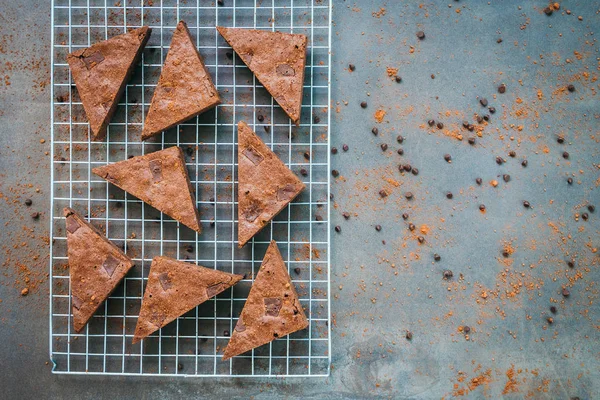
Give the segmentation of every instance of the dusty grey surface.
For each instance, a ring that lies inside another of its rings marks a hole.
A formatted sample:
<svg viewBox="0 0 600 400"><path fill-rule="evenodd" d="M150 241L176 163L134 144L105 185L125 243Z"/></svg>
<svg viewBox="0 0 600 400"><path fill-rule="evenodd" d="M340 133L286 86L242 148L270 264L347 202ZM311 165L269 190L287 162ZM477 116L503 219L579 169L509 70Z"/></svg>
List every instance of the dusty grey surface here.
<svg viewBox="0 0 600 400"><path fill-rule="evenodd" d="M600 208L599 181L598 46L594 33L600 26L598 6L590 1L566 1L550 17L542 12L547 2L530 1L425 3L334 2L333 143L341 151L331 160L341 174L331 187L336 199L332 222L343 230L332 239L333 372L328 380L160 379L53 376L48 362L47 259L49 164L49 59L50 5L25 1L0 4L0 140L0 217L2 226L0 292L0 384L5 398L115 398L135 395L142 398L198 397L433 398L460 396L472 398L596 398L600 397L598 279L599 213L586 210L589 202ZM474 122L473 113L485 113L476 96L485 97L497 110L473 147L465 139L473 135L460 127L462 119ZM419 168L418 176L398 173L399 162ZM386 67L400 68L401 84L388 77ZM425 122L431 118L444 122L444 129L429 128ZM381 123L374 122L377 108L387 111ZM454 271L451 281L441 279L444 268ZM505 95L498 94L495 88L502 82L508 86ZM414 33L423 29L426 38L419 42ZM34 210L43 213L38 221L29 217ZM406 329L414 333L411 342L404 339ZM469 341L460 330L470 325ZM556 135L565 135L565 144L557 144ZM348 62L357 65L353 74L346 69ZM410 202L403 197L408 190L415 195ZM413 234L406 228L411 221L417 226ZM395 139L399 133L406 138L401 146ZM503 165L495 164L497 155L507 160ZM390 194L382 200L378 194L383 188ZM567 298L560 295L563 286L571 292ZM31 208L22 204L27 197L33 200ZM565 89L570 82L576 87L572 94ZM441 262L433 262L433 253L441 254ZM389 149L383 154L379 144L388 143ZM347 222L340 214L345 211L352 214ZM444 161L444 154L452 155L452 164ZM405 150L402 158L395 152L400 146ZM369 101L366 110L358 105L363 100ZM370 131L377 124L379 136ZM31 292L21 297L24 286ZM503 258L504 246L511 254ZM566 266L574 258L574 269ZM498 180L496 189L488 182ZM507 183L502 174L511 174Z"/></svg>

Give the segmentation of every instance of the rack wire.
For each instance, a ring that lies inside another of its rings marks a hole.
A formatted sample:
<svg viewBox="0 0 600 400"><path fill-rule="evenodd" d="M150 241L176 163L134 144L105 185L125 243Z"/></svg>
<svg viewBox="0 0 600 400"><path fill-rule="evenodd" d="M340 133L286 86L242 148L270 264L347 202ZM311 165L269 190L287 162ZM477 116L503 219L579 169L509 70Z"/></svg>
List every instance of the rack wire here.
<svg viewBox="0 0 600 400"><path fill-rule="evenodd" d="M212 0L52 0L52 135L50 309L50 354L54 373L181 376L328 376L330 369L330 215L329 169L331 0L225 0L223 6ZM66 62L67 53L143 25L152 27L152 35L108 129L105 142L91 142L89 126ZM236 154L236 123L245 119L271 148L306 184L308 188L244 248L237 249ZM228 361L220 360L271 238L277 241L309 319L309 327ZM162 134L153 141L141 142L141 129L177 20L185 20L223 99L223 104ZM67 206L76 209L135 260L136 266L78 335L72 328L69 273L67 261L65 223L61 210ZM183 148L202 221L203 233L198 234L92 174L91 168L177 145ZM301 125L295 126L216 31L217 25L307 34L309 41ZM159 254L246 276L239 284L197 307L135 346L131 342L152 258ZM304 158L304 152L310 153L310 162Z"/></svg>

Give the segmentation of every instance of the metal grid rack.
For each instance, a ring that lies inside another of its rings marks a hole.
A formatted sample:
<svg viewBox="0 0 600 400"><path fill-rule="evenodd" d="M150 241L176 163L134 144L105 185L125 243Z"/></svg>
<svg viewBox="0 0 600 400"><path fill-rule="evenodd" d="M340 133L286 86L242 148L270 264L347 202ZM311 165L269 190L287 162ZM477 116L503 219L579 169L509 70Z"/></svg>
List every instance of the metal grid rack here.
<svg viewBox="0 0 600 400"><path fill-rule="evenodd" d="M54 0L52 10L52 172L50 298L50 353L54 373L183 376L328 376L330 367L329 190L329 166L331 5L329 0L226 0L222 6L211 0L119 0ZM91 142L86 118L66 62L67 53L143 25L149 25L153 31L140 63L126 90L104 142ZM304 180L308 188L245 248L237 249L236 174L236 122L244 119L288 166ZM225 362L220 359L271 238L277 241L309 319L310 327ZM223 104L148 142L140 142L141 127L177 22L185 19L223 100ZM67 206L75 208L125 251L137 264L79 335L72 329L69 276L66 254L66 238L62 209ZM199 235L92 174L91 168L176 145L183 147L203 226L203 233ZM273 30L307 34L309 43L301 125L293 126L285 114L216 31L216 25ZM152 258L160 254L247 276L240 284L206 302L135 346L131 342ZM305 159L304 152L310 152L310 162Z"/></svg>

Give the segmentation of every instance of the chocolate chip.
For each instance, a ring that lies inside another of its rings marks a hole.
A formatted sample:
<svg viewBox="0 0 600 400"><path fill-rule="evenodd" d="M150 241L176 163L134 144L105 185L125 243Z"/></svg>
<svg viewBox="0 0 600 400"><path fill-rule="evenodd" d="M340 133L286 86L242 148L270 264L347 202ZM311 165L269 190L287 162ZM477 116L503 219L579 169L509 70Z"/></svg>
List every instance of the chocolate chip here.
<svg viewBox="0 0 600 400"><path fill-rule="evenodd" d="M492 114L494 114L496 111L495 107L490 106L488 109L488 111Z"/></svg>
<svg viewBox="0 0 600 400"><path fill-rule="evenodd" d="M223 336L228 337L230 336L230 332L228 330L224 330L223 332Z"/></svg>
<svg viewBox="0 0 600 400"><path fill-rule="evenodd" d="M570 268L574 268L575 265L574 260L569 260L568 262L567 260L567 264Z"/></svg>
<svg viewBox="0 0 600 400"><path fill-rule="evenodd" d="M419 170L417 168L413 168L412 170L412 174L415 175L415 176L419 174Z"/></svg>
<svg viewBox="0 0 600 400"><path fill-rule="evenodd" d="M26 199L24 202L25 205L27 206L31 206L32 204L32 200L30 199Z"/></svg>
<svg viewBox="0 0 600 400"><path fill-rule="evenodd" d="M186 250L188 253L192 253L194 251L194 247L192 245L188 245L186 248Z"/></svg>
<svg viewBox="0 0 600 400"><path fill-rule="evenodd" d="M355 71L355 65L353 64L349 64L348 67L350 71Z"/></svg>
<svg viewBox="0 0 600 400"><path fill-rule="evenodd" d="M483 117L478 115L476 118L477 121L480 125L483 121Z"/></svg>
<svg viewBox="0 0 600 400"><path fill-rule="evenodd" d="M40 217L40 213L38 212L33 212L32 214L31 212L31 217L34 219L38 219Z"/></svg>
<svg viewBox="0 0 600 400"><path fill-rule="evenodd" d="M528 163L528 162L527 160L523 160L521 163L521 164L523 167L527 167Z"/></svg>
<svg viewBox="0 0 600 400"><path fill-rule="evenodd" d="M338 151L336 147L332 147L331 149L331 153L333 154L337 154Z"/></svg>
<svg viewBox="0 0 600 400"><path fill-rule="evenodd" d="M523 205L525 208L529 208L530 207L530 203L527 201L523 201Z"/></svg>
<svg viewBox="0 0 600 400"><path fill-rule="evenodd" d="M479 100L480 104L484 107L487 107L488 106L488 102L486 98L482 98Z"/></svg>
<svg viewBox="0 0 600 400"><path fill-rule="evenodd" d="M410 217L409 216L407 213L403 213L402 216L403 219L406 220Z"/></svg>
<svg viewBox="0 0 600 400"><path fill-rule="evenodd" d="M465 325L463 328L463 332L467 334L471 331L470 327Z"/></svg>
<svg viewBox="0 0 600 400"><path fill-rule="evenodd" d="M476 178L476 180L475 180L478 185L481 185L482 183L482 178L478 178L480 177Z"/></svg>
<svg viewBox="0 0 600 400"><path fill-rule="evenodd" d="M499 38L495 41L499 44L503 42L503 39L501 38Z"/></svg>
<svg viewBox="0 0 600 400"><path fill-rule="evenodd" d="M300 275L301 271L301 268L298 267L294 268L294 270L295 274Z"/></svg>
<svg viewBox="0 0 600 400"><path fill-rule="evenodd" d="M498 87L498 91L500 94L504 94L506 90L506 85L502 84Z"/></svg>
<svg viewBox="0 0 600 400"><path fill-rule="evenodd" d="M397 151L397 152L399 155L403 155L404 154L404 150L401 148L400 147Z"/></svg>
<svg viewBox="0 0 600 400"><path fill-rule="evenodd" d="M300 171L301 175L304 176L308 176L308 171L306 169L302 168ZM338 176L334 174L332 170L332 175L336 176Z"/></svg>
<svg viewBox="0 0 600 400"><path fill-rule="evenodd" d="M423 236L419 236L418 239L418 241L420 244L424 243L425 239Z"/></svg>
<svg viewBox="0 0 600 400"><path fill-rule="evenodd" d="M315 218L316 221L319 222L323 221L323 217L320 215L316 215Z"/></svg>
<svg viewBox="0 0 600 400"><path fill-rule="evenodd" d="M367 103L366 101L362 101L360 104L360 105L363 109L367 107Z"/></svg>
<svg viewBox="0 0 600 400"><path fill-rule="evenodd" d="M388 194L387 193L385 190L380 190L379 193L380 197L384 198L387 197Z"/></svg>
<svg viewBox="0 0 600 400"><path fill-rule="evenodd" d="M412 192L406 192L405 194L405 198L409 200L413 198L413 196Z"/></svg>
<svg viewBox="0 0 600 400"><path fill-rule="evenodd" d="M332 176L335 177L339 176L339 171L334 169L333 171L332 169Z"/></svg>
<svg viewBox="0 0 600 400"><path fill-rule="evenodd" d="M396 76L395 79L396 82L399 83L403 80L402 79L400 76Z"/></svg>
<svg viewBox="0 0 600 400"><path fill-rule="evenodd" d="M500 165L504 163L504 161L501 157L497 156L499 157L496 157L496 162L499 166Z"/></svg>
<svg viewBox="0 0 600 400"><path fill-rule="evenodd" d="M265 132L268 132L266 133L270 132L270 126L266 125L262 128L264 128Z"/></svg>
<svg viewBox="0 0 600 400"><path fill-rule="evenodd" d="M233 53L232 51L228 51L225 53L227 58L230 59L234 58L233 57ZM154 50L155 52L155 48L152 48L151 51Z"/></svg>
<svg viewBox="0 0 600 400"><path fill-rule="evenodd" d="M502 255L506 258L507 258L511 255L510 254L507 250L503 250L502 253Z"/></svg>
<svg viewBox="0 0 600 400"><path fill-rule="evenodd" d="M224 4L224 0L217 0L217 4L220 6L223 6Z"/></svg>
<svg viewBox="0 0 600 400"><path fill-rule="evenodd" d="M503 179L505 182L509 182L511 178L510 175L506 174L503 175Z"/></svg>
<svg viewBox="0 0 600 400"><path fill-rule="evenodd" d="M567 87L568 91L570 92L574 92L575 90L575 88L573 84L569 84Z"/></svg>
<svg viewBox="0 0 600 400"><path fill-rule="evenodd" d="M341 232L341 226L337 225L338 226L334 226L336 227L334 228L336 232L339 232L337 233Z"/></svg>
<svg viewBox="0 0 600 400"><path fill-rule="evenodd" d="M179 371L183 370L184 366L182 363L178 363L177 368Z"/></svg>
<svg viewBox="0 0 600 400"><path fill-rule="evenodd" d="M346 144L345 143L342 147L343 151L346 152L349 150L349 146Z"/></svg>
<svg viewBox="0 0 600 400"><path fill-rule="evenodd" d="M551 306L550 309L550 311L554 314L558 313L557 312L557 308L555 306Z"/></svg>
<svg viewBox="0 0 600 400"><path fill-rule="evenodd" d="M562 153L562 155L564 159L568 159L569 157L569 153L565 151L565 152Z"/></svg>
<svg viewBox="0 0 600 400"><path fill-rule="evenodd" d="M444 128L444 124L442 122L438 122L436 125L439 130L440 128L440 130Z"/></svg>
<svg viewBox="0 0 600 400"><path fill-rule="evenodd" d="M188 156L192 156L194 152L194 148L192 146L188 146L186 149L186 154L187 152Z"/></svg>
<svg viewBox="0 0 600 400"><path fill-rule="evenodd" d="M433 257L434 257L434 259L436 262L441 260L441 256L439 254L435 253Z"/></svg>
<svg viewBox="0 0 600 400"><path fill-rule="evenodd" d="M380 146L382 150L382 151L386 151L388 149L388 145L384 143L383 142Z"/></svg>
<svg viewBox="0 0 600 400"><path fill-rule="evenodd" d="M557 141L559 144L563 144L564 142L564 137L560 136L558 138L557 136Z"/></svg>
<svg viewBox="0 0 600 400"><path fill-rule="evenodd" d="M402 135L398 135L396 139L398 143L402 144L404 140L403 136Z"/></svg>
<svg viewBox="0 0 600 400"><path fill-rule="evenodd" d="M509 156L513 158L516 157L516 152L514 151L510 151L509 154Z"/></svg>
<svg viewBox="0 0 600 400"><path fill-rule="evenodd" d="M450 192L448 192L447 191L446 196L448 199L452 199L453 198L453 194Z"/></svg>
<svg viewBox="0 0 600 400"><path fill-rule="evenodd" d="M553 9L550 7L545 7L547 8L543 8L545 9L543 10L546 15L549 16L553 14Z"/></svg>
<svg viewBox="0 0 600 400"><path fill-rule="evenodd" d="M490 116L486 114L484 116L483 114L483 118L485 121L489 121L490 120Z"/></svg>
<svg viewBox="0 0 600 400"><path fill-rule="evenodd" d="M348 220L350 218L350 214L347 212L343 212L342 214L345 219Z"/></svg>
<svg viewBox="0 0 600 400"><path fill-rule="evenodd" d="M377 127L373 127L371 133L372 131L373 135L378 135L379 131L378 133L378 129Z"/></svg>
<svg viewBox="0 0 600 400"><path fill-rule="evenodd" d="M257 118L259 122L263 122L264 120L264 116L262 114L258 114L257 117Z"/></svg>
<svg viewBox="0 0 600 400"><path fill-rule="evenodd" d="M587 208L589 212L594 213L595 211L595 206L593 205L588 205Z"/></svg>
<svg viewBox="0 0 600 400"><path fill-rule="evenodd" d="M562 291L562 296L565 297L569 297L570 293L570 292L567 288L563 288Z"/></svg>
<svg viewBox="0 0 600 400"><path fill-rule="evenodd" d="M381 231L382 228L381 225L376 225L375 228L377 231Z"/></svg>
<svg viewBox="0 0 600 400"><path fill-rule="evenodd" d="M475 127L473 126L475 125L469 124L467 128L468 130L472 132L473 130L474 132Z"/></svg>
<svg viewBox="0 0 600 400"><path fill-rule="evenodd" d="M413 336L412 332L410 331L406 331L406 332L405 336L407 340L412 340Z"/></svg>
<svg viewBox="0 0 600 400"><path fill-rule="evenodd" d="M418 31L417 30L416 35L418 39L423 40L425 37L425 33L422 31Z"/></svg>
<svg viewBox="0 0 600 400"><path fill-rule="evenodd" d="M584 221L587 221L589 217L589 215L588 214L584 212L581 216Z"/></svg>
<svg viewBox="0 0 600 400"><path fill-rule="evenodd" d="M410 231L414 231L416 227L415 226L413 223L409 223L409 227L408 225Z"/></svg>
<svg viewBox="0 0 600 400"><path fill-rule="evenodd" d="M449 163L451 162L452 158L450 154L445 154L444 156L444 160Z"/></svg>
<svg viewBox="0 0 600 400"><path fill-rule="evenodd" d="M469 137L471 138L468 138L468 143L471 145L475 145L476 141L477 140L473 137Z"/></svg>
<svg viewBox="0 0 600 400"><path fill-rule="evenodd" d="M314 124L319 124L320 122L320 117L318 116L314 116L313 119Z"/></svg>
<svg viewBox="0 0 600 400"><path fill-rule="evenodd" d="M304 152L303 155L306 160L310 160L311 156L310 157L310 152Z"/></svg>
<svg viewBox="0 0 600 400"><path fill-rule="evenodd" d="M480 204L479 206L479 210L481 211L485 211L486 207L484 204Z"/></svg>
<svg viewBox="0 0 600 400"><path fill-rule="evenodd" d="M431 127L435 125L435 120L431 119L427 121L428 125Z"/></svg>
<svg viewBox="0 0 600 400"><path fill-rule="evenodd" d="M468 128L469 124L469 122L465 120L462 121L462 125L464 128Z"/></svg>
<svg viewBox="0 0 600 400"><path fill-rule="evenodd" d="M453 272L451 270L447 270L447 269L443 271L443 278L448 280L452 278L453 276Z"/></svg>

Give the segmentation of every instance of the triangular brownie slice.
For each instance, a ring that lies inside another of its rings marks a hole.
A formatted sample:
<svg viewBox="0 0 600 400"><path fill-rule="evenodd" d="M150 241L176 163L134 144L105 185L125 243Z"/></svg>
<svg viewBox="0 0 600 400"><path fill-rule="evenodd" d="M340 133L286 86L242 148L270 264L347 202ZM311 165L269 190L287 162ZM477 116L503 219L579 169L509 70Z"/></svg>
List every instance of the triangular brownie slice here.
<svg viewBox="0 0 600 400"><path fill-rule="evenodd" d="M153 259L135 332L133 340L134 344L161 328L195 307L231 287L241 280L243 276L223 272L180 261L167 257L160 256Z"/></svg>
<svg viewBox="0 0 600 400"><path fill-rule="evenodd" d="M220 104L221 100L201 57L192 38L185 22L180 21L177 26L172 38L170 46L157 86L155 90L142 133L142 140L145 140Z"/></svg>
<svg viewBox="0 0 600 400"><path fill-rule="evenodd" d="M112 243L94 227L73 210L66 207L63 212L66 219L68 261L70 270L71 294L74 331L80 332L99 307L114 290L134 264L131 259Z"/></svg>
<svg viewBox="0 0 600 400"><path fill-rule="evenodd" d="M300 34L293 34L260 30L233 28L217 27L218 31L254 74L259 81L275 99L295 124L299 123L301 111L302 97L306 60L307 36Z"/></svg>
<svg viewBox="0 0 600 400"><path fill-rule="evenodd" d="M304 184L260 139L245 122L238 122L238 243L240 248L244 245L258 232L263 228L290 202L305 188Z"/></svg>
<svg viewBox="0 0 600 400"><path fill-rule="evenodd" d="M223 355L223 360L225 360L282 337L307 327L309 324L276 243L272 241L267 251L243 309Z"/></svg>
<svg viewBox="0 0 600 400"><path fill-rule="evenodd" d="M106 128L117 108L118 103L125 89L127 82L140 59L144 48L151 34L151 29L145 26L107 40L99 42L87 48L78 50L67 55L67 60L93 134L93 140L103 140L106 134Z"/></svg>
<svg viewBox="0 0 600 400"><path fill-rule="evenodd" d="M133 157L129 159L105 166L94 168L92 172L150 205L199 233L201 229L198 211L195 204L195 199L186 166L182 150L176 146L141 156Z"/></svg>

